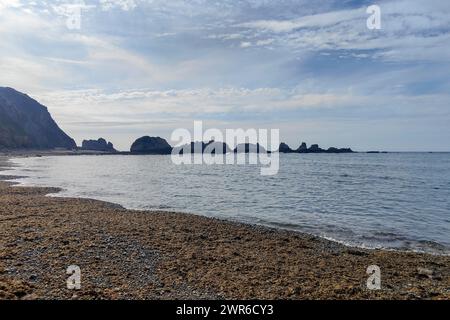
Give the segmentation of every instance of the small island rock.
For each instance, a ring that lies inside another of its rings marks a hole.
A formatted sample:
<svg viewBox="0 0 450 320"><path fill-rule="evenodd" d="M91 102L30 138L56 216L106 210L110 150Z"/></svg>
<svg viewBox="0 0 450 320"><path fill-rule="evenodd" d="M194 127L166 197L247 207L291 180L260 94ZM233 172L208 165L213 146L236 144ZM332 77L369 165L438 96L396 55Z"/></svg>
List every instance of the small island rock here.
<svg viewBox="0 0 450 320"><path fill-rule="evenodd" d="M97 139L99 140L83 140L81 150L89 150L105 152L118 152L114 148L113 144L111 142L107 142L105 139L101 138Z"/></svg>
<svg viewBox="0 0 450 320"><path fill-rule="evenodd" d="M172 148L165 139L158 137L153 137L145 136L136 140L132 145L130 150L132 154L153 154L157 155L158 154L162 155L167 154L172 154Z"/></svg>

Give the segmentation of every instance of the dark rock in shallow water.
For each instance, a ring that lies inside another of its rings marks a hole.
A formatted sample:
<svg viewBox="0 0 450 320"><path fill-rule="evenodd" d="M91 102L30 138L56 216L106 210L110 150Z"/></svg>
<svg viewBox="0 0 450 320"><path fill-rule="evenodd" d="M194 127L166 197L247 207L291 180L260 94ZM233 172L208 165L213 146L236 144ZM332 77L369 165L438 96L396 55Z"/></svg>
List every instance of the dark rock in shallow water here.
<svg viewBox="0 0 450 320"><path fill-rule="evenodd" d="M84 150L89 150L107 152L118 152L114 148L113 144L111 142L107 142L105 139L101 138L97 139L99 140L83 140L81 149Z"/></svg>
<svg viewBox="0 0 450 320"><path fill-rule="evenodd" d="M295 152L285 143L281 143L279 147L279 152L282 153L290 153Z"/></svg>
<svg viewBox="0 0 450 320"><path fill-rule="evenodd" d="M330 147L327 151L329 153L339 153L339 151L340 149L334 147Z"/></svg>
<svg viewBox="0 0 450 320"><path fill-rule="evenodd" d="M219 154L225 154L231 152L231 150L227 144L223 142L219 142L211 141L207 144L206 144L205 148L203 151L204 153Z"/></svg>
<svg viewBox="0 0 450 320"><path fill-rule="evenodd" d="M295 151L293 152L302 153L353 153L352 149L348 148L338 148L332 147L326 150L320 148L318 144L313 144L309 149L304 141L299 148Z"/></svg>
<svg viewBox="0 0 450 320"><path fill-rule="evenodd" d="M165 139L158 137L152 137L146 136L138 139L132 144L130 151L134 154L155 154L155 155L159 154L163 155L164 154L172 154L172 148Z"/></svg>
<svg viewBox="0 0 450 320"><path fill-rule="evenodd" d="M332 147L330 148L325 152L330 153L353 153L353 150L349 148L339 148L341 149Z"/></svg>
<svg viewBox="0 0 450 320"><path fill-rule="evenodd" d="M177 154L192 153L197 153L220 154L225 154L231 152L231 150L226 143L213 141L207 143L203 142L192 142L189 144L178 147L173 148L173 152Z"/></svg>
<svg viewBox="0 0 450 320"><path fill-rule="evenodd" d="M76 149L76 142L61 130L51 116L46 107L42 105L27 95L19 92L11 88L0 87L0 149L52 149L56 148L71 149Z"/></svg>
<svg viewBox="0 0 450 320"><path fill-rule="evenodd" d="M321 149L318 144L313 144L308 150L309 153L320 153L325 152L325 150Z"/></svg>
<svg viewBox="0 0 450 320"><path fill-rule="evenodd" d="M256 144L244 143L246 144L241 144L237 145L235 149L234 148L234 153L265 153L267 152L264 147L262 147L259 143L255 145Z"/></svg>
<svg viewBox="0 0 450 320"><path fill-rule="evenodd" d="M307 149L307 144L304 142L302 142L302 144L300 146L296 151L300 153L307 152L308 148Z"/></svg>

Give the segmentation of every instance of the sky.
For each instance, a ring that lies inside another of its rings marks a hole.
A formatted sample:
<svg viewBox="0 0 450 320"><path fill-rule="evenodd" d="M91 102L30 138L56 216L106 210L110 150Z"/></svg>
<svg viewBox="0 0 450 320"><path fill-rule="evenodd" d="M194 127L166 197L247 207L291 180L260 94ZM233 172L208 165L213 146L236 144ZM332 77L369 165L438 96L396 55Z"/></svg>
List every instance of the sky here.
<svg viewBox="0 0 450 320"><path fill-rule="evenodd" d="M44 1L0 0L0 86L9 86L29 95L45 105L61 127L80 144L83 139L106 138L121 150L128 150L134 140L145 135L160 136L169 140L173 130L180 128L193 129L193 120L203 120L205 128L255 128L280 129L281 139L295 149L303 142L319 144L324 147L350 147L359 151L377 150L396 151L450 151L450 0L393 0L389 1L319 0L312 1L298 0L120 0ZM374 3L381 8L381 29L369 29L366 22L370 15L365 10ZM80 11L80 19L72 19Z"/></svg>

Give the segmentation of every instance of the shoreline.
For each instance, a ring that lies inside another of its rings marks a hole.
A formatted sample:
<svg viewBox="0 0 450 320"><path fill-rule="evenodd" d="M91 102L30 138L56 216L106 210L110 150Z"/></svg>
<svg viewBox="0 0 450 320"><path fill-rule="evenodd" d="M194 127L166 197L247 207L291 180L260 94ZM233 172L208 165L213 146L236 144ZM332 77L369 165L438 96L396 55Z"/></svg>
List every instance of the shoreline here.
<svg viewBox="0 0 450 320"><path fill-rule="evenodd" d="M230 219L208 216L189 211L177 211L169 209L147 209L128 207L113 201L76 195L59 195L63 190L58 186L47 185L42 187L57 190L46 195L47 196L56 198L77 199L82 199L94 201L99 201L124 210L149 213L156 212L162 212L184 214L199 217L205 217L222 222L230 222L252 227L261 227L276 231L281 230L311 236L323 240L330 241L349 248L368 250L378 250L403 253L409 253L426 254L436 256L446 256L450 257L450 252L445 252L437 250L433 251L429 251L417 249L398 248L390 247L373 247L351 243L330 237L313 234L291 227L276 226L266 223L247 222L236 219ZM96 152L80 154L74 153L53 153L53 151L48 151L48 154L36 155L33 150L28 153L20 152L13 156L4 156L0 151L0 181L11 182L20 187L39 188L39 186L17 183L15 180L27 177L25 176L12 176L12 179L6 179L2 178L2 164L1 157L7 158L7 163L15 165L13 159L46 156L96 156L123 155L125 154L115 153Z"/></svg>
<svg viewBox="0 0 450 320"><path fill-rule="evenodd" d="M115 204L90 199L46 197L49 192L57 192L58 188L15 187L13 182L0 182L0 218L2 234L0 250L0 298L53 299L211 299L219 298L236 299L450 299L450 257L421 253L349 247L329 240L293 231L227 221L184 213L128 210ZM80 265L84 279L82 289L76 292L65 289L65 269L72 264ZM367 267L374 264L381 266L382 290L371 291L366 288ZM0 156L0 172L4 164Z"/></svg>

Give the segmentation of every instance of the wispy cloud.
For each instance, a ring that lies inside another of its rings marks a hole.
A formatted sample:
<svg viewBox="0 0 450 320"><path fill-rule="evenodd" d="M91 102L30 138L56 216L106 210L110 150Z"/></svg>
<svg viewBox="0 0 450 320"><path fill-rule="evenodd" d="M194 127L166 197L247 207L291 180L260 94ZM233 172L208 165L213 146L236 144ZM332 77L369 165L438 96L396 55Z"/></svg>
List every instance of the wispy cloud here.
<svg viewBox="0 0 450 320"><path fill-rule="evenodd" d="M287 20L258 20L241 23L235 27L254 30L253 37L258 38L266 36L277 39L277 43L281 44L296 50L318 51L325 50L373 50L372 54L366 57L379 58L390 61L449 61L450 55L450 5L446 5L441 1L433 0L424 5L416 1L399 1L385 2L381 3L383 26L382 30L375 32L366 28L367 15L364 7L352 9L315 14Z"/></svg>

